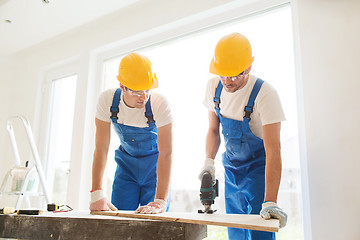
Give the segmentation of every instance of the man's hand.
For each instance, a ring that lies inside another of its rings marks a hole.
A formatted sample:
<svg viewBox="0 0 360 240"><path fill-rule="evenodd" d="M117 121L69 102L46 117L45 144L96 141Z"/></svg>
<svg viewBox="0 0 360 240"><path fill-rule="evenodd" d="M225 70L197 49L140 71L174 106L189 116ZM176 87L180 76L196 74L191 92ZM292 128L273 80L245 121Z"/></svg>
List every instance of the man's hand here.
<svg viewBox="0 0 360 240"><path fill-rule="evenodd" d="M202 177L205 172L209 172L210 173L213 180L215 179L215 172L214 159L210 158L206 158L206 161L205 159L204 165L200 173L198 178L201 180L202 180Z"/></svg>
<svg viewBox="0 0 360 240"><path fill-rule="evenodd" d="M279 219L280 228L286 227L285 226L287 222L287 214L280 208L279 208L275 202L270 202L270 201L268 202L264 202L262 205L262 209L260 212L261 217L267 220L271 218Z"/></svg>
<svg viewBox="0 0 360 240"><path fill-rule="evenodd" d="M90 211L106 211L111 210L116 211L117 209L105 196L102 189L99 190L91 191L91 196L90 207Z"/></svg>
<svg viewBox="0 0 360 240"><path fill-rule="evenodd" d="M151 202L145 206L141 206L137 209L136 209L135 213L146 214L155 214L165 212L167 204L168 203L164 200L160 199L155 199L154 202Z"/></svg>

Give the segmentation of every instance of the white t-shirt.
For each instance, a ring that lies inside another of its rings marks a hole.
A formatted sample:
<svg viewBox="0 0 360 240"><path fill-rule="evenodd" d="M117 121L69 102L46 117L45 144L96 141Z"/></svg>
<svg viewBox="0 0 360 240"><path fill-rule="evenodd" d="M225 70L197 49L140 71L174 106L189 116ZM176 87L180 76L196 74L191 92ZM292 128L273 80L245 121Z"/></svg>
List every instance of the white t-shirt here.
<svg viewBox="0 0 360 240"><path fill-rule="evenodd" d="M275 89L271 85L266 82L264 82L255 100L254 105L253 112L250 117L252 119L249 123L250 128L254 135L262 139L263 138L262 127L264 125L280 122L285 120L285 117L279 97ZM223 89L220 97L220 112L223 117L243 121L244 112L244 108L247 104L252 90L257 78L256 76L250 75L248 82L243 88L238 90L233 93L230 93ZM207 86L205 97L203 103L207 109L215 112L214 103L215 90L220 80L219 76L210 79Z"/></svg>
<svg viewBox="0 0 360 240"><path fill-rule="evenodd" d="M148 127L147 120L145 116L145 108L131 108L127 106L124 102L123 98L123 94L121 92L121 100L119 104L119 109L118 118L117 122L121 124L130 126L143 128ZM162 96L155 93L151 93L151 97L150 101L153 115L157 128L164 126L171 123L173 121L170 107L167 100ZM96 118L102 121L111 122L111 117L110 108L112 104L113 98L116 88L104 91L99 97L97 105Z"/></svg>

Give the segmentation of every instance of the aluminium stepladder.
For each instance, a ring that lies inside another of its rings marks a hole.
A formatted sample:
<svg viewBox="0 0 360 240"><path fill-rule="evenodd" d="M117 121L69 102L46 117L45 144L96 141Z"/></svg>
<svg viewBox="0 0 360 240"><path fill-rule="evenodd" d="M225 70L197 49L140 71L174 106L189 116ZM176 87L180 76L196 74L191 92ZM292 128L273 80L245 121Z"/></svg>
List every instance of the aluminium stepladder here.
<svg viewBox="0 0 360 240"><path fill-rule="evenodd" d="M17 195L18 197L15 205L15 209L19 209L22 203L22 201L25 197L27 207L31 208L29 197L34 196L39 196L44 197L47 204L51 203L51 200L42 166L37 148L35 142L29 121L25 117L21 116L16 116L8 119L7 122L7 129L10 139L15 159L16 164L7 173L0 188L0 197L7 195ZM25 167L22 167L18 148L14 132L13 123L14 120L21 120L22 123L26 131L27 139L29 143L33 157L34 163L34 167L27 167L28 160ZM5 188L10 181L12 182L12 186L10 191L5 191ZM42 190L44 192L37 191L38 187L37 187L39 179L41 184Z"/></svg>

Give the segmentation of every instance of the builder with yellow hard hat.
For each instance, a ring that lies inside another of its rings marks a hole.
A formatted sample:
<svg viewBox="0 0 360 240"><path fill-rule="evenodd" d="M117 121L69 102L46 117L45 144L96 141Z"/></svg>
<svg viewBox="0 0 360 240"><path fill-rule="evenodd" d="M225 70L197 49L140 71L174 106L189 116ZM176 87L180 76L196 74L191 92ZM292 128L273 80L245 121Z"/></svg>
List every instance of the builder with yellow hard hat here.
<svg viewBox="0 0 360 240"><path fill-rule="evenodd" d="M112 209L133 210L138 213L158 213L166 211L169 205L168 199L172 156L172 117L169 105L165 98L159 94L151 93L151 89L158 87L158 81L155 74L153 74L150 60L145 56L135 53L130 53L120 61L118 79L120 83L120 88L108 90L102 93L98 101L95 120L96 128L96 135L92 174L92 184L90 210L95 211ZM102 188L102 181L109 147L111 121L120 141L120 146L115 152L115 160L117 164L113 185L111 202L106 198Z"/></svg>
<svg viewBox="0 0 360 240"><path fill-rule="evenodd" d="M273 87L250 73L254 59L250 43L246 37L238 33L233 33L222 38L216 45L214 56L210 65L210 72L218 76L208 82L204 104L209 111L209 127L206 139L206 159L200 177L205 172L210 172L215 180L215 173L214 160L220 144L219 127L221 123L226 150L222 156L222 160L225 171L225 200L227 213L246 214L260 214L264 219L275 218L280 219L280 227L284 227L287 220L287 214L276 204L281 175L280 132L280 123L286 119L277 93ZM243 240L256 239L267 240L276 238L274 233L234 228L228 228L229 239L239 239Z"/></svg>

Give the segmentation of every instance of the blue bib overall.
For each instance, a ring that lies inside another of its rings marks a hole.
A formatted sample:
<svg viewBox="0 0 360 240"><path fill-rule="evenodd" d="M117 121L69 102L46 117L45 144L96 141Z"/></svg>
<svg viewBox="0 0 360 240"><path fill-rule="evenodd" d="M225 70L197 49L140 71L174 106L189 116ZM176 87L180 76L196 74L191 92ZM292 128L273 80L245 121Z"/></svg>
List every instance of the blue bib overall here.
<svg viewBox="0 0 360 240"><path fill-rule="evenodd" d="M214 100L215 109L220 121L225 142L225 146L226 150L222 156L223 165L225 170L225 198L226 212L234 214L259 214L261 209L264 198L265 186L265 162L266 160L263 140L253 134L249 126L250 116L253 110L254 102L263 83L263 80L257 79L249 98L245 111L245 115L243 121L235 120L223 117L220 113L220 97L223 86L221 80L216 88ZM228 228L229 239L234 240L266 240L275 239L275 233L235 228Z"/></svg>
<svg viewBox="0 0 360 240"><path fill-rule="evenodd" d="M124 125L117 123L117 116L121 93L121 89L119 87L114 94L112 105L110 109L112 122L115 130L120 139L120 146L115 152L115 160L117 164L117 168L115 173L113 185L111 202L120 210L136 210L141 205L145 205L150 202L154 201L157 182L157 175L156 171L159 152L157 146L157 128L154 121L150 103L150 96L145 107L145 115L148 120L148 127L142 128Z"/></svg>

